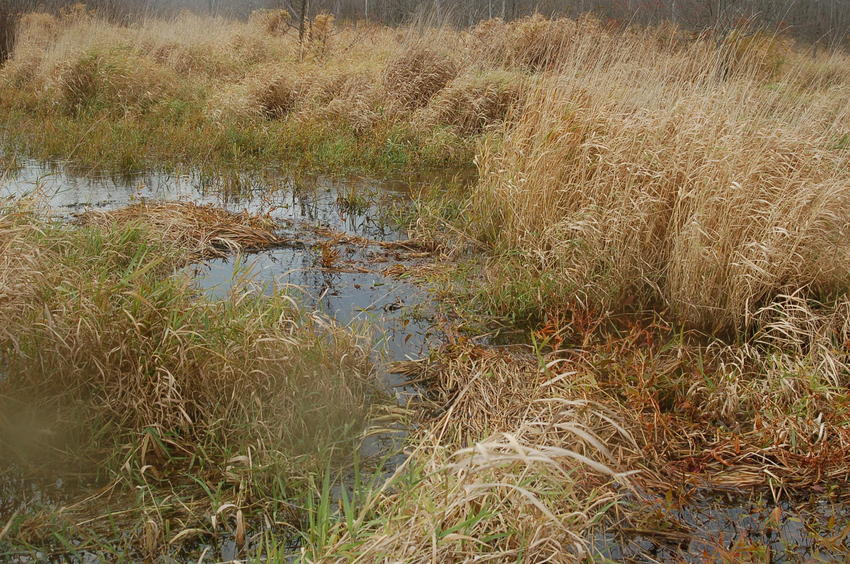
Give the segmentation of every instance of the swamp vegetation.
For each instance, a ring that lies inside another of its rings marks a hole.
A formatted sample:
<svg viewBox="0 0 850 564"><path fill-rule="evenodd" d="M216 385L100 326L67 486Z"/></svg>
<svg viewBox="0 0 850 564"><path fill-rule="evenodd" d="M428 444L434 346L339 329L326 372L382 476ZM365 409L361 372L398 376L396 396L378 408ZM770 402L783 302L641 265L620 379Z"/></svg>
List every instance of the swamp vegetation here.
<svg viewBox="0 0 850 564"><path fill-rule="evenodd" d="M189 14L114 25L78 5L57 15L33 12L19 19L14 48L0 70L3 167L0 238L0 553L17 560L340 561L836 561L850 552L850 55L821 51L745 25L730 32L695 34L667 25L645 28L583 18L490 20L466 30L420 24L393 28L317 15L300 42L280 12L258 11L247 22ZM50 178L122 176L104 191L49 192ZM275 166L296 177L334 173L341 184L282 182ZM187 192L152 190L145 169L157 171ZM353 176L402 178L408 198L389 197L388 182ZM313 279L305 293L289 285ZM226 281L211 292L206 280Z"/></svg>

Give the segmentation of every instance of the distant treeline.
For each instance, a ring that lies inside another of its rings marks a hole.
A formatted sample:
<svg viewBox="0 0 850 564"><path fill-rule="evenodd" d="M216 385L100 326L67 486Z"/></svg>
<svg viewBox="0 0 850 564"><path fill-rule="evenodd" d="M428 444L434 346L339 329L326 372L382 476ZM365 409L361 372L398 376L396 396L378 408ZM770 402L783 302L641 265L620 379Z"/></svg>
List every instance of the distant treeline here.
<svg viewBox="0 0 850 564"><path fill-rule="evenodd" d="M339 19L368 19L388 24L398 24L428 17L436 22L459 26L471 26L482 20L496 17L511 20L537 12L547 16L577 16L589 11L614 25L633 23L648 25L669 21L693 30L717 29L722 30L742 24L784 33L817 44L835 46L850 43L850 0L89 0L85 5L112 19L127 20L148 16L167 16L185 9L234 17L246 17L254 10L268 8L283 8L289 10L296 21L304 10L309 17L322 11L334 14ZM36 10L55 11L75 2L68 0L0 0L0 61L12 43L16 15L22 12Z"/></svg>

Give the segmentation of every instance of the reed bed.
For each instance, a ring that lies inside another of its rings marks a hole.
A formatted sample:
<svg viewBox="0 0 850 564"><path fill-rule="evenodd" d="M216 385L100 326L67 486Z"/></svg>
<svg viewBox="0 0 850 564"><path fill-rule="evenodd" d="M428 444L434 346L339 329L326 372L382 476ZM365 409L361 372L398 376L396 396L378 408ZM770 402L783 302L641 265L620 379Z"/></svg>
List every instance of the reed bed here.
<svg viewBox="0 0 850 564"><path fill-rule="evenodd" d="M714 332L749 326L754 312L777 296L806 288L813 297L823 299L848 287L847 269L850 193L847 189L848 152L830 147L828 140L839 138L848 108L839 108L832 121L817 126L813 116L788 115L789 122L779 121L772 105L785 103L747 83L726 86L726 92L705 96L702 85L689 91L676 81L669 85L647 84L645 104L635 105L644 88L636 84L626 100L605 94L604 82L598 83L599 97L589 92L595 86L585 78L563 76L540 87L504 141L479 155L482 177L469 214L482 230L481 237L526 253L530 267L557 276L567 293L575 292L599 309L621 310L625 307L665 309L684 324ZM652 107L649 91L671 109Z"/></svg>
<svg viewBox="0 0 850 564"><path fill-rule="evenodd" d="M437 165L470 166L478 143L503 124L511 125L526 113L520 109L529 89L539 91L530 109L549 91L560 100L563 85L534 86L544 75L579 84L585 77L595 110L615 110L618 104L671 107L692 106L718 97L743 102L747 83L751 94L765 94L750 115L813 102L806 115L838 118L839 90L846 77L843 53L813 55L783 38L743 27L725 36L695 35L669 25L647 28L607 25L592 17L551 20L536 15L509 23L493 19L466 31L416 25L396 29L372 24L339 24L323 13L310 23L304 46L289 29L281 12L267 10L244 22L184 13L170 20L151 19L123 26L108 22L83 8L58 15L31 13L18 20L15 46L0 73L4 113L14 136L32 152L119 167L155 162L261 164L283 159L307 166L393 169ZM38 120L48 127L40 133L27 127ZM818 113L831 103L832 115ZM683 90L675 97L670 91L679 84ZM768 84L781 85L768 94Z"/></svg>
<svg viewBox="0 0 850 564"><path fill-rule="evenodd" d="M459 65L450 52L462 40L455 34L413 30L407 35L382 26L339 26L322 13L311 22L306 45L300 45L296 34L286 33L277 13L262 13L246 23L185 14L171 20L149 20L128 26L113 25L88 12L76 17L30 14L19 20L16 47L0 73L7 118L18 124L13 135L31 151L46 155L73 152L76 159L94 165L123 168L146 163L205 164L228 162L236 166L284 160L308 167L393 169L408 168L415 161L462 166L471 162L474 143L460 136L443 134L444 122L424 127L415 125L410 111L425 105L456 73ZM24 121L51 115L51 136L29 136ZM451 146L454 157L435 152L431 146L434 136ZM439 49L421 47L437 36L449 41ZM76 130L87 142L71 143L66 126ZM14 108L28 107L27 115L14 115ZM127 128L121 134L107 124Z"/></svg>

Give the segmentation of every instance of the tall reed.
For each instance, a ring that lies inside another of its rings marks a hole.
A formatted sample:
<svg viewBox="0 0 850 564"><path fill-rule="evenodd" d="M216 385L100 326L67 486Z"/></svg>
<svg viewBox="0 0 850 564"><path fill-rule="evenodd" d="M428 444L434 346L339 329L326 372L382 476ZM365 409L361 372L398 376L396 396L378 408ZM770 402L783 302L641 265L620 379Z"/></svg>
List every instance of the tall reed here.
<svg viewBox="0 0 850 564"><path fill-rule="evenodd" d="M744 327L754 311L777 295L805 288L813 296L826 297L847 287L850 279L846 266L850 253L850 154L838 143L850 123L845 83L836 80L817 95L796 83L808 61L800 60L786 68L778 82L765 82L760 64L742 68L732 77L725 71L729 61L708 44L697 43L662 57L643 37L624 35L620 44L596 41L593 34L575 37L556 73L536 83L524 107L514 114L503 139L486 145L478 157L482 178L472 197L468 215L479 236L498 246L521 251L531 268L557 277L564 290L607 310L641 307L668 309L683 323L713 331Z"/></svg>

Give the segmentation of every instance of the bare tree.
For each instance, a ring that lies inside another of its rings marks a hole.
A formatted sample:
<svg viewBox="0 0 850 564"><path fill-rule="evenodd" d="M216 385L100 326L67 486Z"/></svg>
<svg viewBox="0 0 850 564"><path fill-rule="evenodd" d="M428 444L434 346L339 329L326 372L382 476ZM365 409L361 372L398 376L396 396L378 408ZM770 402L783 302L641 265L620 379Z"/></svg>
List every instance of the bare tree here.
<svg viewBox="0 0 850 564"><path fill-rule="evenodd" d="M300 10L298 16L298 21L299 43L303 46L306 27L307 11L309 7L308 2L310 0L301 0L300 6Z"/></svg>

